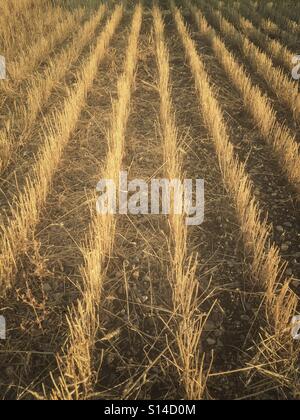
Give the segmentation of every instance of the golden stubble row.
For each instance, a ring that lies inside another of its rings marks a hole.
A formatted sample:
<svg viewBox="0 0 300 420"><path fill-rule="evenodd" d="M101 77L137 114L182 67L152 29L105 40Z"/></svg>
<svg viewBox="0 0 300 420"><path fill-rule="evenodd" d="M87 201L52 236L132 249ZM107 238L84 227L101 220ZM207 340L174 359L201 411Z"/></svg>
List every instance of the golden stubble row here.
<svg viewBox="0 0 300 420"><path fill-rule="evenodd" d="M112 251L116 226L115 216L111 214L97 214L93 207L92 212L92 220L89 227L87 240L83 247L83 253L84 263L81 269L83 286L81 298L70 311L68 318L69 331L67 344L57 359L60 373L60 377L53 381L55 385L51 395L51 399L70 400L87 399L92 392L94 383L98 379L95 370L101 373L101 366L95 366L94 353L95 344L101 321L99 317L99 307L101 303L102 290L105 280L107 262ZM123 72L117 83L117 98L113 105L110 130L108 136L108 151L103 171L100 175L102 179L108 179L113 180L117 186L122 165L125 143L126 128L130 110L131 97L138 57L138 43L142 20L142 7L139 3L135 9L132 20L131 32L129 36ZM91 201L96 203L96 197ZM101 363L100 357L96 362Z"/></svg>
<svg viewBox="0 0 300 420"><path fill-rule="evenodd" d="M15 95L18 91L18 87L22 81L24 81L29 78L31 74L45 59L51 52L53 52L57 45L61 44L74 32L76 32L85 15L85 11L81 8L76 10L72 13L68 13L62 21L54 21L53 24L54 28L47 34L42 34L38 40L28 47L26 46L20 50L15 59L9 60L7 62L7 80L1 81L0 88L0 93L8 95Z"/></svg>
<svg viewBox="0 0 300 420"><path fill-rule="evenodd" d="M277 96L279 101L291 111L296 121L300 119L300 96L298 92L298 84L287 77L281 68L275 67L271 59L259 48L244 35L237 30L222 14L219 10L210 9L210 13L216 25L220 30L223 36L236 46L243 54L246 59L250 62L251 66L267 84L271 91ZM204 4L202 0L200 4Z"/></svg>
<svg viewBox="0 0 300 420"><path fill-rule="evenodd" d="M31 174L26 179L25 188L16 199L7 224L2 229L0 240L0 293L4 293L12 286L19 256L27 249L29 238L39 220L40 212L46 201L54 175L58 166L65 147L76 124L85 101L86 95L91 86L96 75L98 66L104 57L111 39L122 17L123 9L120 5L116 9L103 30L97 39L95 47L83 65L76 75L76 82L74 88L69 90L61 111L54 111L45 121L43 129L44 133L42 146L36 157Z"/></svg>
<svg viewBox="0 0 300 420"><path fill-rule="evenodd" d="M183 383L185 391L184 397L189 400L199 399L203 398L206 386L207 376L203 368L204 355L199 353L203 322L203 317L199 309L200 305L199 298L199 284L196 278L197 258L189 253L187 245L187 227L184 214L178 215L172 211L169 216L170 234L170 282L172 290L172 295L175 325L175 337L176 347L171 356L178 371L179 379ZM154 5L153 12L156 46L156 52L158 71L158 89L160 96L160 122L164 155L166 177L171 180L177 179L183 181L184 177L183 170L183 154L177 130L172 100L172 94L170 78L169 52L166 44L164 34L164 24L162 15L157 5Z"/></svg>
<svg viewBox="0 0 300 420"><path fill-rule="evenodd" d="M73 62L77 60L81 52L85 46L91 39L97 27L105 15L106 9L106 5L101 5L98 10L82 27L80 26L70 44L61 53L54 57L45 71L31 77L22 91L20 103L15 105L15 111L5 119L5 127L0 130L0 174L6 169L10 161L13 161L19 146L25 144L30 136L33 125L39 113L49 98L53 89L64 76L67 72ZM26 99L24 101L22 96Z"/></svg>
<svg viewBox="0 0 300 420"><path fill-rule="evenodd" d="M60 7L53 7L49 0L3 0L0 4L0 46L1 52L7 59L11 59L23 51L22 50L30 44L36 42L41 35L46 33L59 21L63 20L64 16L64 10Z"/></svg>
<svg viewBox="0 0 300 420"><path fill-rule="evenodd" d="M232 14L234 21L237 25L250 40L267 52L271 57L275 59L284 66L286 70L290 72L292 66L294 54L291 50L284 45L277 39L273 39L269 36L265 34L258 28L254 26L253 22L241 15L242 14L235 11Z"/></svg>
<svg viewBox="0 0 300 420"><path fill-rule="evenodd" d="M282 1L279 7L282 11L282 13L277 12L274 7L268 8L262 8L258 14L256 8L251 4L244 3L243 6L245 8L258 20L259 24L265 33L272 37L278 37L282 41L288 44L296 45L299 34L300 27L286 15L287 11ZM297 12L293 6L294 13L294 17L297 17Z"/></svg>
<svg viewBox="0 0 300 420"><path fill-rule="evenodd" d="M189 5L199 30L202 34L206 35L218 60L221 64L228 76L242 96L245 107L255 122L265 140L273 149L283 171L286 175L291 184L297 192L300 200L300 166L299 145L296 140L295 137L285 125L280 123L277 119L276 113L267 97L261 92L260 88L253 83L251 77L239 63L235 57L226 47L224 43L212 28L208 24L203 14L197 8L192 6L191 2L187 2Z"/></svg>
<svg viewBox="0 0 300 420"><path fill-rule="evenodd" d="M293 341L290 335L290 321L295 312L297 302L297 298L289 288L289 279L285 279L283 275L285 265L281 259L278 247L270 243L269 236L271 228L266 221L261 221L261 212L258 203L253 194L253 186L245 170L245 166L239 162L235 154L233 145L230 141L229 133L211 81L206 71L203 63L197 52L196 46L189 34L179 11L172 2L173 13L195 81L196 90L198 95L203 118L213 141L225 185L232 198L235 208L243 238L245 249L251 258L252 274L252 279L256 288L263 291L265 329L261 334L261 341L259 345L259 355L272 349L273 355L278 355L279 350L283 351L284 357L291 357L295 360L293 349ZM269 371L268 376L275 380L281 375L277 369L280 365L272 364L268 367Z"/></svg>

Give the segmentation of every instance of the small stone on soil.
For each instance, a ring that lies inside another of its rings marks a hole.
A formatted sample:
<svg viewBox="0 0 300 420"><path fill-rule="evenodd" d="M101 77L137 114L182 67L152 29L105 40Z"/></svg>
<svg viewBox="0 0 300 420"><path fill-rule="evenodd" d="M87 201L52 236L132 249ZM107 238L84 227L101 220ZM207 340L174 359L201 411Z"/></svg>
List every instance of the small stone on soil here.
<svg viewBox="0 0 300 420"><path fill-rule="evenodd" d="M289 244L285 243L284 242L281 246L281 250L284 252L288 251L289 249Z"/></svg>
<svg viewBox="0 0 300 420"><path fill-rule="evenodd" d="M280 226L276 226L276 231L280 233L283 233L284 232L284 228L283 227L279 225Z"/></svg>
<svg viewBox="0 0 300 420"><path fill-rule="evenodd" d="M206 341L209 346L212 346L216 344L216 340L212 338L208 338Z"/></svg>
<svg viewBox="0 0 300 420"><path fill-rule="evenodd" d="M137 270L132 273L132 277L136 280L138 280L140 276L140 272Z"/></svg>

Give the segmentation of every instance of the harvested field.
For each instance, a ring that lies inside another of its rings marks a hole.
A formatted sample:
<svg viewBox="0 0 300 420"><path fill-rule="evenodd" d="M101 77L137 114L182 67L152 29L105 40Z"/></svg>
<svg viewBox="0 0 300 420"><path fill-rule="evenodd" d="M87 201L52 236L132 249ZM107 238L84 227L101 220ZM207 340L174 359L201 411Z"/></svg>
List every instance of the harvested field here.
<svg viewBox="0 0 300 420"><path fill-rule="evenodd" d="M219 0L104 1L96 0L1 0L0 13L0 71L0 398L4 400L279 400L300 400L300 305L300 90L300 7L296 0L273 1Z"/></svg>

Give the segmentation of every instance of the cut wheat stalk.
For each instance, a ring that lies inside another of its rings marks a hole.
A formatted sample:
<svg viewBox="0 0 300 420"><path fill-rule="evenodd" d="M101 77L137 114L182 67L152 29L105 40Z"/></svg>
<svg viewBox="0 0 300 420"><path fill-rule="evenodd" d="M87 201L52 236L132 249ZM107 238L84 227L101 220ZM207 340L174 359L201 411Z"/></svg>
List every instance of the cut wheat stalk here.
<svg viewBox="0 0 300 420"><path fill-rule="evenodd" d="M3 0L0 5L0 44L1 48L7 52L9 48L10 43L13 39L14 36L20 38L25 35L16 33L13 36L13 28L16 23L20 23L26 21L31 14L33 6L35 6L35 10L41 10L42 6L45 6L42 1L38 1L34 4L31 0L21 0L16 2L15 0L9 1Z"/></svg>
<svg viewBox="0 0 300 420"><path fill-rule="evenodd" d="M42 109L43 105L48 100L53 89L56 85L64 76L72 63L76 61L84 47L92 37L97 27L103 18L106 11L106 6L101 5L97 13L80 28L70 45L51 61L49 66L44 72L32 77L26 85L24 90L25 104L17 107L16 112L7 118L5 122L5 128L0 129L0 175L5 170L14 157L19 145L24 145L29 137L32 128L37 116Z"/></svg>
<svg viewBox="0 0 300 420"><path fill-rule="evenodd" d="M291 25L296 27L295 33L299 34L300 30L300 12L299 3L295 3L292 8L291 8L289 4L284 5L286 4L281 3L279 7L272 10L272 16L276 15L279 24L282 28L286 28L286 22L291 22ZM251 6L253 6L252 3Z"/></svg>
<svg viewBox="0 0 300 420"><path fill-rule="evenodd" d="M98 214L92 208L92 221L89 228L87 240L83 248L84 264L81 271L83 282L82 296L76 305L71 309L68 317L69 337L67 344L62 350L62 354L57 356L57 361L59 368L60 376L56 381L53 377L54 387L51 394L51 399L58 400L71 400L88 399L92 392L94 383L97 379L93 369L93 353L100 321L98 308L101 303L101 297L108 257L113 245L116 220L113 214ZM113 104L113 109L108 141L109 148L101 178L113 180L117 186L119 179L119 175L121 170L124 151L126 128L129 115L132 89L134 83L135 73L138 57L138 43L142 20L142 7L139 3L135 9L132 22L132 26L127 48L123 74L119 78L117 87L118 95L117 99Z"/></svg>
<svg viewBox="0 0 300 420"><path fill-rule="evenodd" d="M221 12L216 10L210 9L210 13L215 23L225 37L229 41L240 49L253 68L265 81L270 89L278 98L280 102L291 110L296 120L300 119L300 96L298 93L298 84L292 81L284 74L283 70L274 66L272 60L262 51L257 47L245 36L237 31L235 27L228 20L224 18Z"/></svg>
<svg viewBox="0 0 300 420"><path fill-rule="evenodd" d="M16 60L17 56L38 40L41 35L46 36L57 23L63 21L68 12L61 7L53 7L53 5L49 0L33 1L27 1L20 0L17 6L15 2L7 1L2 1L0 13L0 45L1 53L9 60ZM22 26L22 31L18 30Z"/></svg>
<svg viewBox="0 0 300 420"><path fill-rule="evenodd" d="M55 111L49 117L45 123L43 146L39 152L31 175L27 177L24 190L17 199L7 224L2 230L0 241L0 290L2 294L12 286L14 275L17 265L18 256L26 249L30 234L38 222L41 209L45 202L50 188L53 177L58 166L64 149L75 127L88 91L92 85L99 64L105 55L107 47L121 19L124 9L119 5L97 40L96 46L84 64L83 70L77 72L77 82L74 89L70 90L64 103L62 111Z"/></svg>
<svg viewBox="0 0 300 420"><path fill-rule="evenodd" d="M263 14L258 14L254 12L253 8L249 5L245 3L240 3L238 8L235 10L230 9L224 3L222 6L223 11L227 13L233 21L235 25L240 26L241 22L241 15L245 13L248 18L247 21L250 23L249 19L257 25L260 29L260 33L266 36L271 39L275 37L279 39L281 43L285 42L287 44L295 44L296 39L294 35L285 31L285 30L281 28L274 22L273 18L270 14L269 10L265 19Z"/></svg>
<svg viewBox="0 0 300 420"><path fill-rule="evenodd" d="M4 0L1 2L0 9L1 15L4 18L12 17L13 19L18 14L25 10L32 9L33 6L37 5L40 7L44 6L49 3L49 0ZM1 27L1 31L3 30Z"/></svg>
<svg viewBox="0 0 300 420"><path fill-rule="evenodd" d="M274 9L262 8L261 13L257 14L253 9L252 4L243 4L243 9L247 9L247 11L256 21L265 33L271 36L275 36L286 43L286 44L297 45L297 37L299 34L299 26L297 30L297 23L292 21L288 17L283 14L278 15Z"/></svg>
<svg viewBox="0 0 300 420"><path fill-rule="evenodd" d="M285 16L281 21L280 24L281 28L286 28L289 30L286 32L292 32L292 33L295 37L299 37L300 33L300 19L298 19L298 21L293 20L288 17ZM278 15L279 20L280 19L280 15Z"/></svg>
<svg viewBox="0 0 300 420"><path fill-rule="evenodd" d="M205 391L208 374L203 371L204 356L199 354L203 323L203 317L199 309L199 284L196 279L197 259L190 255L187 248L187 227L184 214L175 214L174 207L169 217L171 234L170 247L171 252L170 277L173 298L174 316L176 324L176 342L179 354L173 354L180 378L184 385L186 398L191 400L203 398ZM182 167L183 163L183 158L177 130L171 95L170 77L169 54L164 37L164 25L161 12L156 4L153 11L156 45L156 53L158 69L158 88L160 96L160 121L164 154L166 177L171 180L177 179L183 182L184 175Z"/></svg>
<svg viewBox="0 0 300 420"><path fill-rule="evenodd" d="M267 7L261 7L263 5L253 1L250 1L247 5L251 12L258 14L259 11L259 16L271 17L280 27L280 28L285 30L287 28L296 34L300 31L300 24L299 13L299 7L297 11L296 5L291 9L286 5L282 3L280 4L279 9L272 7L273 8Z"/></svg>
<svg viewBox="0 0 300 420"><path fill-rule="evenodd" d="M252 22L237 12L233 12L235 13L231 15L235 17L234 20L239 29L253 42L259 47L266 51L274 59L275 59L284 66L287 71L290 72L293 61L293 58L295 54L279 41L271 38L267 35L263 33L260 29L256 28Z"/></svg>
<svg viewBox="0 0 300 420"><path fill-rule="evenodd" d="M36 68L55 48L59 44L63 43L78 26L83 19L85 14L83 9L80 9L72 14L68 14L63 22L58 22L52 33L43 36L33 45L26 49L18 56L17 60L7 63L7 68L8 80L1 84L0 88L8 95L15 91L21 82L27 79Z"/></svg>
<svg viewBox="0 0 300 420"><path fill-rule="evenodd" d="M199 31L208 38L215 54L228 76L242 96L245 107L257 125L266 142L272 147L283 171L298 194L298 199L300 199L300 166L299 145L294 137L286 126L278 122L275 112L270 102L262 93L259 87L253 84L251 77L239 63L233 54L228 50L223 42L209 25L204 16L196 7L192 6L191 2L187 1L196 22Z"/></svg>
<svg viewBox="0 0 300 420"><path fill-rule="evenodd" d="M297 298L289 288L289 280L283 277L285 265L281 259L278 247L269 243L269 237L270 227L265 220L261 222L261 212L252 192L252 184L245 170L245 166L239 162L235 155L233 146L230 140L227 127L225 122L212 85L201 59L197 51L195 43L190 36L182 18L181 14L172 1L172 9L177 28L182 40L189 63L195 80L195 84L203 117L208 130L213 140L225 186L232 197L243 237L245 249L251 257L252 273L253 281L264 290L265 314L268 333L274 338L273 345L276 341L283 350L287 344L291 348L293 338L287 336L288 327L297 305Z"/></svg>
<svg viewBox="0 0 300 420"><path fill-rule="evenodd" d="M288 18L285 14L281 14L275 10L269 10L267 14L265 9L263 9L259 12L253 5L244 3L242 6L241 11L247 14L248 18L258 26L262 32L269 36L270 39L274 38L275 34L281 43L296 45L297 41L297 37L300 32L300 25ZM265 15L266 19L262 19Z"/></svg>
<svg viewBox="0 0 300 420"><path fill-rule="evenodd" d="M287 16L280 14L276 11L274 9L271 13L271 17L278 29L279 36L283 35L284 38L287 38L287 34L291 32L291 39L295 40L294 39L294 37L299 36L300 32L300 20L296 21L291 19ZM253 9L249 7L250 14L251 13L255 13ZM281 35L280 31L284 31Z"/></svg>

